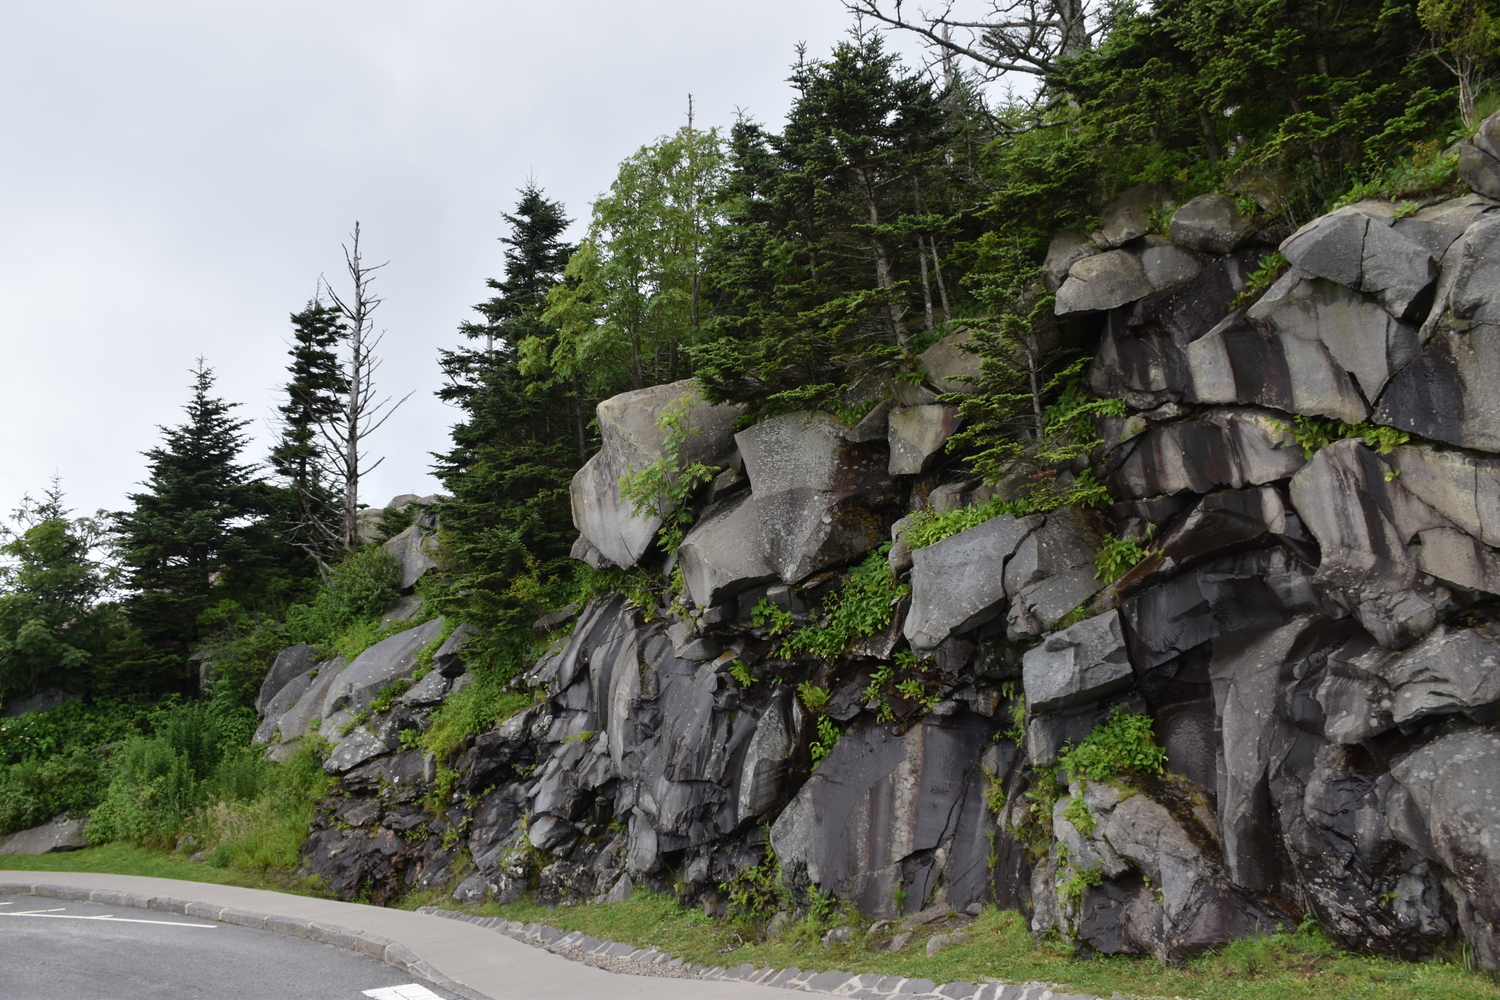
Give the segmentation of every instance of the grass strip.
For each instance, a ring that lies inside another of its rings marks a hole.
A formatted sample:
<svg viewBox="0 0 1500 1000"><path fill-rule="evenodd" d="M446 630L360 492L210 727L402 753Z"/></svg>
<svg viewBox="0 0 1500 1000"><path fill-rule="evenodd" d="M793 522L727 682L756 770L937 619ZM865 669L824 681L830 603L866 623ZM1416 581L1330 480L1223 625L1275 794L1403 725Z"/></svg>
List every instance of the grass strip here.
<svg viewBox="0 0 1500 1000"><path fill-rule="evenodd" d="M113 874L163 878L277 891L320 898L335 898L313 879L298 877L288 871L219 867L200 862L190 862L179 853L130 846L122 843L112 843L80 850L42 855L0 855L0 871L45 871Z"/></svg>

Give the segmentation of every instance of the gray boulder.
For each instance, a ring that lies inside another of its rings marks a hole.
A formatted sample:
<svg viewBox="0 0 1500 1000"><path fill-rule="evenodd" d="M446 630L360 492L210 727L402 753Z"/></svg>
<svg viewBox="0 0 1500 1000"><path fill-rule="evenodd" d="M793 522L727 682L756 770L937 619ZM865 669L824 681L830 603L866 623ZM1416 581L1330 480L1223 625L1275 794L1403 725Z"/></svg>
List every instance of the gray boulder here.
<svg viewBox="0 0 1500 1000"><path fill-rule="evenodd" d="M943 392L974 392L976 388L971 380L981 375L981 360L978 355L964 350L959 346L968 342L972 333L966 328L961 328L947 335L919 355L918 362L929 382Z"/></svg>
<svg viewBox="0 0 1500 1000"><path fill-rule="evenodd" d="M1364 627L1384 646L1401 649L1432 630L1449 594L1422 571L1407 542L1424 529L1446 526L1434 511L1411 496L1397 479L1386 479L1389 467L1359 441L1349 438L1323 448L1291 481L1292 502L1321 548L1321 558L1315 579L1325 592L1354 613Z"/></svg>
<svg viewBox="0 0 1500 1000"><path fill-rule="evenodd" d="M1424 247L1439 261L1444 261L1450 248L1479 217L1495 208L1495 201L1471 194L1458 198L1445 200L1422 208L1395 221L1393 227L1397 234Z"/></svg>
<svg viewBox="0 0 1500 1000"><path fill-rule="evenodd" d="M598 404L597 416L603 442L600 450L575 474L570 491L574 523L603 564L629 568L635 565L651 544L661 523L658 513L636 518L632 502L620 496L619 483L625 474L647 468L662 457L668 432L657 424L669 407L688 406L685 422L689 432L680 450L680 460L685 464L700 462L713 466L726 464L732 448L732 425L744 409L736 406L703 404L691 379L621 394ZM584 549L580 554L585 557L592 554Z"/></svg>
<svg viewBox="0 0 1500 1000"><path fill-rule="evenodd" d="M1242 216L1234 199L1224 194L1214 193L1202 195L1192 199L1175 211L1169 226L1169 236L1172 242L1193 250L1218 255L1227 254L1245 243L1255 232L1254 224Z"/></svg>
<svg viewBox="0 0 1500 1000"><path fill-rule="evenodd" d="M1492 452L1500 451L1500 325L1478 325L1463 333L1446 330L1437 330L1416 360L1394 374L1372 417L1374 422L1404 430L1435 441Z"/></svg>
<svg viewBox="0 0 1500 1000"><path fill-rule="evenodd" d="M1101 699L1129 686L1132 681L1132 670L1118 611L1111 611L1071 626L1050 636L1040 645L1028 650L1022 659L1024 684L1029 710L1044 712L1076 706Z"/></svg>
<svg viewBox="0 0 1500 1000"><path fill-rule="evenodd" d="M13 855L37 855L81 849L88 846L86 832L87 818L70 818L60 816L48 823L0 837L0 856Z"/></svg>
<svg viewBox="0 0 1500 1000"><path fill-rule="evenodd" d="M436 534L430 527L419 522L411 525L384 543L382 548L394 558L400 567L400 578L398 587L404 591L413 587L420 578L437 565L434 555L438 546Z"/></svg>
<svg viewBox="0 0 1500 1000"><path fill-rule="evenodd" d="M792 584L817 571L850 560L882 542L888 523L874 512L892 497L894 485L886 471L887 455L878 445L849 442L846 426L826 413L803 411L766 420L735 435L755 495L762 540L769 563L785 583Z"/></svg>
<svg viewBox="0 0 1500 1000"><path fill-rule="evenodd" d="M1299 271L1325 278L1361 292L1372 293L1387 310L1397 317L1406 317L1438 276L1438 260L1426 246L1415 242L1393 228L1395 207L1387 203L1362 202L1317 218L1297 231L1281 245L1281 252Z"/></svg>
<svg viewBox="0 0 1500 1000"><path fill-rule="evenodd" d="M1500 970L1500 735L1491 728L1452 733L1427 744L1390 769L1392 775L1412 805L1418 822L1400 831L1408 845L1439 862L1453 875L1447 886L1459 900L1458 915L1466 939L1481 969ZM1397 808L1389 811L1399 818L1401 811Z"/></svg>
<svg viewBox="0 0 1500 1000"><path fill-rule="evenodd" d="M1188 492L1208 493L1218 489L1260 485L1287 478L1304 465L1303 451L1276 418L1265 412L1246 408L1221 408L1184 420L1153 428L1122 444L1110 458L1113 468L1108 479L1112 494L1120 498L1144 498Z"/></svg>
<svg viewBox="0 0 1500 1000"><path fill-rule="evenodd" d="M297 685L303 689L285 710L277 713L280 704L274 703L268 707L267 715L254 735L253 742L263 744L293 745L304 736L315 722L321 725L326 696L345 664L341 658L320 662L305 675L306 685ZM285 693L289 699L293 692L288 685L278 694Z"/></svg>
<svg viewBox="0 0 1500 1000"><path fill-rule="evenodd" d="M271 742L282 720L307 691L313 682L313 670L309 669L281 686L262 711L262 719L251 742L261 745Z"/></svg>
<svg viewBox="0 0 1500 1000"><path fill-rule="evenodd" d="M324 771L331 775L344 774L360 765L389 752L389 749L382 740L363 728L356 728L350 734L339 741L324 763Z"/></svg>
<svg viewBox="0 0 1500 1000"><path fill-rule="evenodd" d="M800 710L788 691L773 692L772 700L761 713L753 735L750 739L738 783L737 812L741 820L764 815L777 805L791 759L797 748L796 731L790 715Z"/></svg>
<svg viewBox="0 0 1500 1000"><path fill-rule="evenodd" d="M1110 250L1149 233L1152 212L1164 204L1171 196L1171 190L1164 184L1142 183L1126 190L1105 205L1101 212L1101 225L1096 240Z"/></svg>
<svg viewBox="0 0 1500 1000"><path fill-rule="evenodd" d="M6 702L0 713L0 718L10 718L33 712L44 712L63 704L78 699L82 696L51 687L27 697Z"/></svg>
<svg viewBox="0 0 1500 1000"><path fill-rule="evenodd" d="M1049 291L1056 291L1066 278L1073 264L1085 258L1098 254L1099 250L1088 235L1080 230L1062 230L1051 239L1043 266L1043 280Z"/></svg>
<svg viewBox="0 0 1500 1000"><path fill-rule="evenodd" d="M1143 270L1153 290L1158 292L1184 285L1194 277L1203 266L1203 262L1192 254L1169 243L1164 245L1149 247L1142 251L1140 259Z"/></svg>
<svg viewBox="0 0 1500 1000"><path fill-rule="evenodd" d="M1102 311L1116 308L1150 294L1155 290L1138 257L1126 250L1114 250L1077 261L1072 267L1067 278L1056 293L1054 312L1059 316Z"/></svg>
<svg viewBox="0 0 1500 1000"><path fill-rule="evenodd" d="M1041 635L1099 591L1103 585L1097 577L1096 553L1098 533L1082 509L1065 507L1047 514L1044 524L1024 538L1005 565L1004 582L1009 604L1007 615L1012 637Z"/></svg>
<svg viewBox="0 0 1500 1000"><path fill-rule="evenodd" d="M1412 444L1399 447L1392 453L1392 464L1400 473L1400 482L1404 488L1462 530L1488 546L1500 546L1500 458L1482 457L1463 452Z"/></svg>
<svg viewBox="0 0 1500 1000"><path fill-rule="evenodd" d="M264 718L268 713L268 708L277 694L289 683L300 675L304 675L317 663L317 655L313 647L304 642L283 650L278 655L264 678L255 702L256 712ZM295 694L282 710L288 709L295 700Z"/></svg>
<svg viewBox="0 0 1500 1000"><path fill-rule="evenodd" d="M1004 565L1025 538L1044 523L1042 516L1019 517L1000 515L981 524L912 552L912 604L904 625L904 634L914 649L921 651L932 650L947 638L983 624L1004 611L1006 594Z"/></svg>
<svg viewBox="0 0 1500 1000"><path fill-rule="evenodd" d="M948 440L960 425L958 407L930 403L923 406L896 407L889 412L888 442L890 449L888 472L892 475L919 475L942 451Z"/></svg>
<svg viewBox="0 0 1500 1000"><path fill-rule="evenodd" d="M723 602L749 589L777 578L776 570L771 566L762 540L758 501L753 493L742 493L708 508L686 535L678 550L678 565L682 571L688 595L697 607L706 608Z"/></svg>
<svg viewBox="0 0 1500 1000"><path fill-rule="evenodd" d="M349 718L367 709L376 695L396 681L409 677L416 667L417 656L425 646L440 634L443 624L442 619L436 619L406 630L379 642L367 649L340 671L326 693L322 713L327 725L337 726Z"/></svg>
<svg viewBox="0 0 1500 1000"><path fill-rule="evenodd" d="M1491 115L1482 122L1472 137L1464 140L1459 144L1458 174L1461 180L1477 193L1490 198L1500 199L1500 112Z"/></svg>
<svg viewBox="0 0 1500 1000"><path fill-rule="evenodd" d="M985 818L979 757L991 736L986 720L965 714L949 720L927 719L901 735L894 727L856 723L834 747L771 827L771 843L789 881L803 875L816 887L854 902L866 916L890 918L924 909L944 872L962 871L983 860L988 849L984 837L963 838L965 821ZM951 839L955 845L940 867L932 852ZM971 900L957 900L950 886L948 902L966 904ZM898 910L898 890L905 898Z"/></svg>

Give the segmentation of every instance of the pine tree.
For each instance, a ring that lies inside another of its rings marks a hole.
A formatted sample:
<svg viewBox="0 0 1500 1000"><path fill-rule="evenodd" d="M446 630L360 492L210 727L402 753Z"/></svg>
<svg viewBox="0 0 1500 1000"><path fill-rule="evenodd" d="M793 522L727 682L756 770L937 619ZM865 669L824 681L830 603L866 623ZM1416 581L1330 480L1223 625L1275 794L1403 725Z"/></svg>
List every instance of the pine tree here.
<svg viewBox="0 0 1500 1000"><path fill-rule="evenodd" d="M150 472L143 491L128 495L134 509L112 515L129 591L124 603L126 616L151 652L140 666L154 668L160 676L141 678L145 687L159 685L174 666L182 663L197 639L197 619L214 597L240 593L265 560L263 540L256 528L266 509L266 495L255 466L238 461L248 439L242 431L249 421L232 418L233 405L211 395L215 376L200 357L193 374L192 398L185 407L187 422L163 430L164 443L145 452Z"/></svg>
<svg viewBox="0 0 1500 1000"><path fill-rule="evenodd" d="M338 311L314 299L300 312L292 315L293 338L288 369L292 379L285 385L286 402L278 408L282 426L281 437L270 454L270 465L294 496L295 508L289 532L290 540L311 557L325 576L341 545L343 522L340 504L341 485L326 450L328 442L322 428L341 411L341 398L348 393L349 384L336 350L347 329Z"/></svg>
<svg viewBox="0 0 1500 1000"><path fill-rule="evenodd" d="M519 594L529 588L516 582L524 578L534 583L562 571L573 536L568 486L592 442L585 435L580 396L566 384L550 386L523 375L516 343L527 338L550 341L557 333L540 318L550 289L558 283L572 248L560 239L569 222L562 207L530 183L523 190L505 242L505 278L486 283L499 294L475 307L484 321L463 324L459 330L471 340L484 339L485 347L440 351L440 364L448 383L438 396L462 409L463 419L453 427L451 450L437 457L435 471L450 496L439 508L450 581L447 596L439 599L445 613L486 624L489 634L478 641L494 660L503 656L509 630L528 624L538 611Z"/></svg>

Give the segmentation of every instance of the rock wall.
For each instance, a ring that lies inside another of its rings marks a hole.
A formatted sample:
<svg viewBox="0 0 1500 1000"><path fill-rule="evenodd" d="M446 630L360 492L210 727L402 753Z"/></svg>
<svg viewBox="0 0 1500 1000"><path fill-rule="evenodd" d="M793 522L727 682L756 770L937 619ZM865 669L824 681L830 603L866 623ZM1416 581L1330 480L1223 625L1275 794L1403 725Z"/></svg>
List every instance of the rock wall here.
<svg viewBox="0 0 1500 1000"><path fill-rule="evenodd" d="M914 551L901 538L914 510L982 504L994 490L948 472L940 450L958 423L934 392L962 390L973 360L948 340L923 356L929 387L905 387L852 428L823 413L787 414L732 433L736 410L703 405L684 383L631 393L599 406L605 448L573 482L579 559L666 572L651 522L634 520L618 492L618 472L653 461L663 444L653 419L668 405L688 405L695 456L721 466L677 555L685 603L642 610L617 594L594 600L518 684L542 692L537 704L466 744L444 808L429 811L437 763L398 742L462 677L462 632L443 650L440 680L413 688L389 714L343 736L327 765L342 778L305 849L307 864L346 895L454 882L456 899L598 899L649 884L721 907L720 884L773 855L791 889L846 897L872 918L986 901L1023 910L1038 933L1055 928L1086 951L1179 957L1312 916L1345 948L1415 958L1462 939L1485 968L1500 967L1500 560L1500 158L1500 123L1490 122L1463 161L1475 194L1410 205L1363 201L1286 234L1253 231L1225 196L1198 197L1175 210L1167 238L1149 233L1148 216L1171 192L1138 188L1106 208L1100 233L1059 233L1045 264L1060 316L1093 351L1090 385L1130 407L1100 427L1108 445L1093 469L1116 500L1108 509L998 518ZM890 565L910 587L888 628L835 658L789 658L751 611L763 600L816 627L853 562L894 534ZM281 740L314 715L333 725L407 664L420 630L378 645L348 667L299 673L264 701ZM1095 782L1058 770L1059 755L1121 709L1149 716L1169 773ZM1107 588L1094 575L1103 536L1151 530L1151 555ZM924 697L870 700L871 677L907 654L923 657ZM803 681L822 686L841 735L831 747L794 689ZM1317 448L1294 439L1298 416L1361 425ZM1262 295L1243 297L1250 274L1278 246L1291 268Z"/></svg>

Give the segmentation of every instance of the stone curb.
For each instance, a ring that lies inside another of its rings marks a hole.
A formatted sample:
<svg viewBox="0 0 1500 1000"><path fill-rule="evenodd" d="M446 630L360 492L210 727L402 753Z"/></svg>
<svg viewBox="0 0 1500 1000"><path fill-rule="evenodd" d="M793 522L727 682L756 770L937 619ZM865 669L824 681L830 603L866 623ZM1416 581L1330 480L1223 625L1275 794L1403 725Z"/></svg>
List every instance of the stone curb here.
<svg viewBox="0 0 1500 1000"><path fill-rule="evenodd" d="M793 968L777 970L769 967L758 969L748 964L729 968L693 964L654 949L646 949L532 923L522 923L498 917L487 918L438 907L421 907L415 912L468 922L500 932L517 940L568 957L571 951L649 966L655 965L686 969L702 979L728 981L870 1000L1102 1000L1097 996L1060 993L1044 985L950 983L939 985L928 979L913 979L869 973L856 975L838 971L816 972Z"/></svg>
<svg viewBox="0 0 1500 1000"><path fill-rule="evenodd" d="M493 1000L445 977L399 943L365 931L293 917L261 913L207 903L105 890L89 890L45 883L7 882L0 879L0 894L28 895L94 903L107 906L128 907L158 911L269 931L284 936L297 937L358 952L469 1000Z"/></svg>

